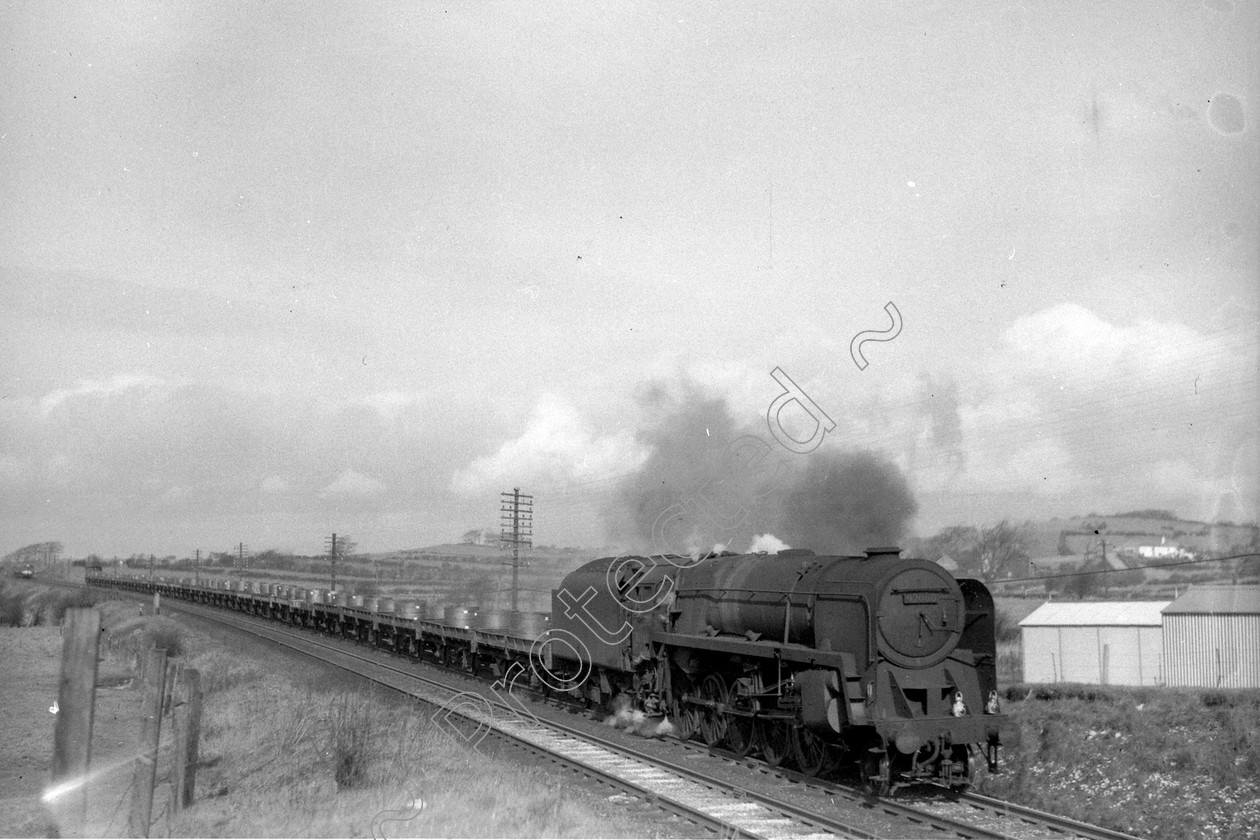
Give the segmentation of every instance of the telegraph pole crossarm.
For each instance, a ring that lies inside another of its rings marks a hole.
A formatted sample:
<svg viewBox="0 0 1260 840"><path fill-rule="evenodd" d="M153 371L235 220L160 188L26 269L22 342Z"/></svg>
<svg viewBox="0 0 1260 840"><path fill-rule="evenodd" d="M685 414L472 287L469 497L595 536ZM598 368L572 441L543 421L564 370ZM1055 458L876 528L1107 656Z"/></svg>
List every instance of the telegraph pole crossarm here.
<svg viewBox="0 0 1260 840"><path fill-rule="evenodd" d="M336 591L336 565L338 556L347 551L346 546L350 544L350 540L349 535L333 533L325 539L325 548L328 553L330 560L331 584L330 591Z"/></svg>
<svg viewBox="0 0 1260 840"><path fill-rule="evenodd" d="M519 488L514 488L511 493L503 492L501 510L501 542L505 547L510 545L512 553L512 569L511 610L515 612L519 611L519 586L520 546L532 546L532 495L522 494Z"/></svg>

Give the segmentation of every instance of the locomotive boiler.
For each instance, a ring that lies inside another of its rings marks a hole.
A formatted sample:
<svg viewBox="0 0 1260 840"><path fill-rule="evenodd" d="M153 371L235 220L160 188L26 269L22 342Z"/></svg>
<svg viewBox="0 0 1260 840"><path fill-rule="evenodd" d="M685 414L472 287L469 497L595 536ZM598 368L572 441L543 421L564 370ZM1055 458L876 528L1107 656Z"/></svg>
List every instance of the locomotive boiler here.
<svg viewBox="0 0 1260 840"><path fill-rule="evenodd" d="M608 558L585 565L568 577L554 595L553 624L580 639L569 666L594 670L585 690L592 700L626 692L649 712L666 710L684 739L695 737L743 755L756 752L772 765L788 762L813 775L847 760L858 764L870 790L883 795L907 783L929 781L960 788L969 784L979 756L995 770L1003 718L997 701L993 601L981 581L957 580L936 563L901 557L899 548L875 548L860 556L817 556L805 549L770 554L720 555L697 562L687 558Z"/></svg>

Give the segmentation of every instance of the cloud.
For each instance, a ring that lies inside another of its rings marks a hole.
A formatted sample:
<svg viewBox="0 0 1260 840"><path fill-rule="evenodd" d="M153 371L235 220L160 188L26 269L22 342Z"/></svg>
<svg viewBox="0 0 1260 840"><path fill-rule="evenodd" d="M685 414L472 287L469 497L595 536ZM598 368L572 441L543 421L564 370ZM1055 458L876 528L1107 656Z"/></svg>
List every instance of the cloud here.
<svg viewBox="0 0 1260 840"><path fill-rule="evenodd" d="M331 483L320 490L318 494L322 499L333 496L369 496L381 494L385 489L385 485L370 477L351 469L346 469Z"/></svg>
<svg viewBox="0 0 1260 840"><path fill-rule="evenodd" d="M287 493L290 488L289 483L279 476L272 475L263 479L258 488L263 493L270 495L277 495Z"/></svg>
<svg viewBox="0 0 1260 840"><path fill-rule="evenodd" d="M64 403L77 397L92 396L108 396L133 389L156 388L165 385L165 381L159 378L142 374L119 374L107 380L83 380L75 387L57 389L46 394L39 402L41 413L46 416Z"/></svg>
<svg viewBox="0 0 1260 840"><path fill-rule="evenodd" d="M934 442L919 420L920 451L913 478L919 489L956 498L937 500L958 511L982 497L996 515L1039 516L1052 501L1058 513L1072 513L1080 503L1099 510L1118 507L1169 507L1190 518L1211 518L1217 508L1244 511L1254 506L1257 479L1254 461L1239 468L1239 453L1254 451L1257 395L1254 371L1258 355L1253 331L1239 328L1199 332L1176 320L1105 318L1077 304L1058 304L1016 319L1003 333L991 353L977 361L958 389L956 408L959 424L958 459L928 457Z"/></svg>
<svg viewBox="0 0 1260 840"><path fill-rule="evenodd" d="M396 390L392 391L378 392L349 400L352 404L368 406L376 411L384 418L390 420L395 420L406 410L415 406L423 405L433 398L427 394Z"/></svg>
<svg viewBox="0 0 1260 840"><path fill-rule="evenodd" d="M516 485L561 484L590 481L632 470L646 456L629 431L621 430L605 434L598 433L593 422L566 400L553 395L546 395L536 404L525 431L518 437L503 443L493 455L480 457L454 474L452 485L455 491L464 494L484 494Z"/></svg>
<svg viewBox="0 0 1260 840"><path fill-rule="evenodd" d="M183 503L190 495L190 488L183 486L177 485L169 488L161 494L160 501L171 504Z"/></svg>

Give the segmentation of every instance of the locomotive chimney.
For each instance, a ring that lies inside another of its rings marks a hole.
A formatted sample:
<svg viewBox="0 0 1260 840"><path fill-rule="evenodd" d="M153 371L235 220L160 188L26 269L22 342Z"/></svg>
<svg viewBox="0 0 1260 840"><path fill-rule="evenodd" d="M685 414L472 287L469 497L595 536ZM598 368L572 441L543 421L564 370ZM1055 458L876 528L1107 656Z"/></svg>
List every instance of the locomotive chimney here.
<svg viewBox="0 0 1260 840"><path fill-rule="evenodd" d="M902 551L899 547L893 546L888 546L884 547L870 547L865 549L866 560L879 559L890 559L899 557Z"/></svg>

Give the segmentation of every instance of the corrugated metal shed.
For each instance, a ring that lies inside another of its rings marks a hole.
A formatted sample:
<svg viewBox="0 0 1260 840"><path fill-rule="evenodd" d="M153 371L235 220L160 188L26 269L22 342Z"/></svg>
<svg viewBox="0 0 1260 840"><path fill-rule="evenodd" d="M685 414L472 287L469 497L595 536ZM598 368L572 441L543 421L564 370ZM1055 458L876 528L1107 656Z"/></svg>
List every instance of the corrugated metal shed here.
<svg viewBox="0 0 1260 840"><path fill-rule="evenodd" d="M1163 682L1161 612L1170 602L1092 602L1044 604L1020 622L1025 682L1075 682L1111 685L1157 685Z"/></svg>
<svg viewBox="0 0 1260 840"><path fill-rule="evenodd" d="M1177 614L1260 614L1260 586L1205 586L1207 587L1193 587L1163 610L1164 615Z"/></svg>
<svg viewBox="0 0 1260 840"><path fill-rule="evenodd" d="M1170 686L1225 688L1260 688L1260 587L1252 586L1193 587L1164 610L1164 668Z"/></svg>
<svg viewBox="0 0 1260 840"><path fill-rule="evenodd" d="M1165 601L1151 602L1050 602L1039 607L1019 623L1020 627L1041 626L1161 626L1161 612L1173 602Z"/></svg>

